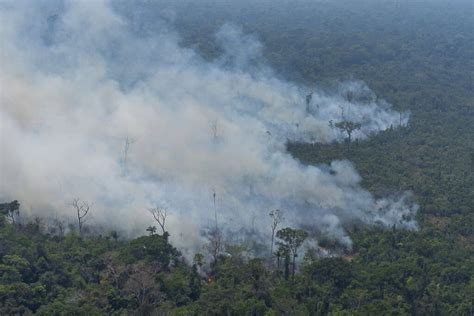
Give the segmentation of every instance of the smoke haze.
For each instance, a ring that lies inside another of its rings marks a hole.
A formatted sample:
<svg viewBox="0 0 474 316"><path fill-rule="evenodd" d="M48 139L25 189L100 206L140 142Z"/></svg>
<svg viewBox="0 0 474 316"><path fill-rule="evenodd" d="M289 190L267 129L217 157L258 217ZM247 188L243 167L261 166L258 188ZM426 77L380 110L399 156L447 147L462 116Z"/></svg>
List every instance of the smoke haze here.
<svg viewBox="0 0 474 316"><path fill-rule="evenodd" d="M122 15L107 1L64 2L60 1L3 1L0 5L2 50L1 55L0 135L1 139L0 172L0 198L5 201L16 199L22 203L22 213L70 218L75 214L69 204L74 197L93 202L91 221L142 233L153 222L147 208L161 205L169 210L168 227L175 245L192 248L202 243L201 229L213 225L216 210L219 224L229 232L252 227L263 236L270 234L268 211L278 208L285 213L285 226L309 226L349 247L352 243L343 226L352 223L379 224L416 230L414 218L417 207L407 194L397 198L376 199L360 186L361 178L349 161L335 161L325 166L304 166L286 152L286 141L323 142L342 141L346 136L328 124L345 119L361 123L362 127L352 137L362 140L379 131L408 122L408 114L393 111L388 103L378 99L363 82L342 82L337 93L331 94L285 81L266 66L262 53L262 45L253 34L243 34L238 26L226 24L216 33L216 41L223 53L217 60L205 61L196 51L179 46L179 37L165 20L156 19L153 32L146 32L146 26ZM309 106L304 99L311 90L313 94ZM349 102L346 96L349 91L353 96ZM214 209L213 192L217 193Z"/></svg>

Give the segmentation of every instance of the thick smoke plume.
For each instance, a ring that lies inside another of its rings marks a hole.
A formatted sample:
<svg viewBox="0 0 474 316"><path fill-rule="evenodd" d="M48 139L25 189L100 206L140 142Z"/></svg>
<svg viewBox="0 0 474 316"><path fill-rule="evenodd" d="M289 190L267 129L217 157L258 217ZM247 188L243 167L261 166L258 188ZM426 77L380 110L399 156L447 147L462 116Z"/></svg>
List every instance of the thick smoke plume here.
<svg viewBox="0 0 474 316"><path fill-rule="evenodd" d="M269 210L280 209L285 213L285 226L311 227L349 247L351 242L343 227L352 223L377 224L413 229L417 226L413 218L416 208L406 197L377 200L360 186L361 179L349 161L336 161L324 166L304 166L286 152L286 141L328 142L344 140L345 135L328 124L345 119L361 123L361 129L354 132L353 138L364 139L371 134L408 121L408 115L394 112L388 104L377 99L365 85L357 81L341 84L339 93L328 95L315 89L307 105L306 97L311 89L282 80L263 63L262 46L253 35L243 34L237 26L224 25L215 36L224 54L214 61L206 61L194 50L180 47L179 38L166 23L154 21L154 32L146 32L146 26L120 14L108 1L65 2L61 1L4 1L0 4L1 67L0 122L1 126L0 197L4 201L19 199L24 214L73 218L73 211L69 204L76 197L93 203L93 221L129 231L141 231L153 222L148 207L165 206L169 211L168 228L176 245L192 248L202 243L201 230L214 224L215 211L220 226L227 231L255 230L263 237L270 233Z"/></svg>

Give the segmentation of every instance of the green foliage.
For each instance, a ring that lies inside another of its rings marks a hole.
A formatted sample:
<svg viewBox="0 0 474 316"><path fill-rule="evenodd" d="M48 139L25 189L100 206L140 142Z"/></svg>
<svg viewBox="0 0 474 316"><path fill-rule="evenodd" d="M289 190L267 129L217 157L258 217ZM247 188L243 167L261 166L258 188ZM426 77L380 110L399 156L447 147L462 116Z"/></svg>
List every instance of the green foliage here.
<svg viewBox="0 0 474 316"><path fill-rule="evenodd" d="M468 314L472 309L472 295L474 291L474 259L459 238L473 236L457 234L454 226L426 223L419 232L375 229L359 229L351 233L354 243L354 256L350 258L319 258L307 254L298 274L286 279L263 259L250 259L245 256L245 247L238 245L228 245L229 256L222 257L215 273L210 276L205 273L210 268L202 255L196 253L194 266L187 265L176 250L169 244L167 236L151 235L127 241L94 236L81 238L74 234L67 234L63 239L44 235L39 231L32 235L26 226L7 224L0 228L0 234L4 245L0 267L0 314L17 314L34 312L43 315L92 315L137 313L152 314L156 311L179 315L272 315L289 314L293 315L414 314ZM287 254L289 264L290 255L297 250L307 235L304 231L285 227L277 233ZM454 237L445 239L445 230Z"/></svg>
<svg viewBox="0 0 474 316"><path fill-rule="evenodd" d="M214 1L212 6L185 1L175 4L177 28L183 33L182 45L195 47L207 60L220 55L212 35L224 21L235 22L249 32L257 34L264 44L266 61L281 75L312 87L316 83L331 89L335 80L356 78L364 81L398 110L411 111L409 126L396 126L362 141L348 139L349 152L344 144L288 144L288 151L305 164L324 164L333 160L350 158L361 175L363 186L377 197L395 195L404 190L413 191L416 201L420 204L419 231L403 231L348 227L354 246L350 257L320 259L309 253L303 263L298 262L296 255L307 235L304 231L288 228L279 231L278 268L260 259L245 257L242 245L227 245L228 256L222 256L211 275L206 274L213 259L196 253L192 267L169 242L167 234L156 235L156 227L150 226L146 236L123 241L115 231L107 235L81 238L72 232L62 236L44 235L38 222L24 224L12 223L18 215L16 204L1 204L0 212L0 315L145 315L149 314L178 315L472 315L474 308L474 155L474 99L472 95L472 15L462 2L420 2L388 1L379 6L375 1L339 2L299 1L278 5L268 2L243 1ZM360 128L356 123L343 120L334 124L350 138L352 132ZM330 240L320 240L319 245L329 248L335 246ZM290 264L295 268L298 263L300 270L290 278ZM281 266L288 277L282 277Z"/></svg>
<svg viewBox="0 0 474 316"><path fill-rule="evenodd" d="M178 253L168 242L168 235L166 232L163 236L154 234L149 236L143 236L128 242L126 246L121 251L121 255L124 261L128 263L131 263L137 260L157 261L160 265L162 269L168 269L171 261Z"/></svg>
<svg viewBox="0 0 474 316"><path fill-rule="evenodd" d="M305 231L300 229L293 229L288 227L277 231L276 237L282 240L282 242L276 242L279 247L279 251L283 256L285 260L285 277L288 278L289 266L288 268L289 259L290 254L293 260L292 265L292 274L295 275L296 267L296 258L298 255L298 250L307 238L309 234Z"/></svg>

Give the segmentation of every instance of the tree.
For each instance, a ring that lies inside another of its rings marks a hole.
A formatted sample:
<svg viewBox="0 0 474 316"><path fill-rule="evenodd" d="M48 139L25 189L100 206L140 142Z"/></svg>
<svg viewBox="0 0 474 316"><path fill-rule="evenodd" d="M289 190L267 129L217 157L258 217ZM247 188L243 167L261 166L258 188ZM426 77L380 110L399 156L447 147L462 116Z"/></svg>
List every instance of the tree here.
<svg viewBox="0 0 474 316"><path fill-rule="evenodd" d="M145 230L149 232L150 236L152 236L156 234L156 226L150 226Z"/></svg>
<svg viewBox="0 0 474 316"><path fill-rule="evenodd" d="M217 212L216 201L216 193L214 189L213 190L213 204L214 208L215 222L215 229L218 230Z"/></svg>
<svg viewBox="0 0 474 316"><path fill-rule="evenodd" d="M306 113L309 114L310 108L310 104L312 99L313 93L312 91L307 95L306 96Z"/></svg>
<svg viewBox="0 0 474 316"><path fill-rule="evenodd" d="M223 237L221 231L217 228L213 228L215 229L210 229L207 235L209 242L207 246L207 249L213 258L213 262L216 268L218 261L219 257L223 251L224 250L224 246Z"/></svg>
<svg viewBox="0 0 474 316"><path fill-rule="evenodd" d="M54 220L54 225L56 226L58 235L61 237L65 236L64 235L65 227L65 223L62 219L61 221L56 215L56 218Z"/></svg>
<svg viewBox="0 0 474 316"><path fill-rule="evenodd" d="M16 200L13 201L8 203L1 203L0 206L0 212L8 218L9 218L12 224L15 224L15 218L19 216L19 211L20 203Z"/></svg>
<svg viewBox="0 0 474 316"><path fill-rule="evenodd" d="M277 258L277 270L279 274L280 268L280 261L284 254L285 253L283 253L285 249L284 249L281 247L279 247L275 253L275 254Z"/></svg>
<svg viewBox="0 0 474 316"><path fill-rule="evenodd" d="M295 276L295 263L299 247L301 246L308 236L308 234L306 231L299 229L293 229L289 227L282 229L277 232L277 237L284 242L279 243L282 249L287 249L292 256L293 260L292 275Z"/></svg>
<svg viewBox="0 0 474 316"><path fill-rule="evenodd" d="M285 279L288 279L289 275L290 254L289 248L286 244L279 242L277 243L278 247L278 248L275 254L277 258L277 274L280 275L280 263L282 258L283 258L284 266L284 275Z"/></svg>
<svg viewBox="0 0 474 316"><path fill-rule="evenodd" d="M126 174L127 172L127 166L128 154L130 147L136 140L131 138L127 135L124 141L123 155L122 159L122 163L123 173Z"/></svg>
<svg viewBox="0 0 474 316"><path fill-rule="evenodd" d="M74 198L71 204L76 212L77 216L78 222L79 235L82 236L83 226L86 221L86 217L88 216L90 209L92 205L87 201L82 201L78 198Z"/></svg>
<svg viewBox="0 0 474 316"><path fill-rule="evenodd" d="M128 270L128 278L123 289L125 294L132 295L138 304L138 309L142 312L149 309L152 306L160 302L164 299L164 295L159 289L159 287L155 279L160 271L160 269L158 265L147 263L144 261L139 261L139 262L130 266Z"/></svg>
<svg viewBox="0 0 474 316"><path fill-rule="evenodd" d="M335 127L339 129L343 132L347 133L348 139L347 137L348 143L348 152L350 152L350 148L352 139L352 134L355 130L359 130L361 127L361 123L345 120L343 120L343 121L335 123Z"/></svg>
<svg viewBox="0 0 474 316"><path fill-rule="evenodd" d="M200 253L196 253L193 258L193 265L194 265L200 270L198 270L200 273L202 266L203 266L205 262L204 259L204 255L203 255Z"/></svg>
<svg viewBox="0 0 474 316"><path fill-rule="evenodd" d="M210 127L213 141L216 142L218 138L218 120L216 119L212 121L211 120Z"/></svg>
<svg viewBox="0 0 474 316"><path fill-rule="evenodd" d="M119 233L115 230L113 230L109 232L109 237L111 237L116 243L119 238Z"/></svg>
<svg viewBox="0 0 474 316"><path fill-rule="evenodd" d="M114 252L109 252L104 254L101 258L102 262L104 265L104 269L100 272L101 281L106 281L112 284L118 289L120 284L120 279L126 271L126 267L119 259L118 253Z"/></svg>
<svg viewBox="0 0 474 316"><path fill-rule="evenodd" d="M166 220L168 213L166 208L162 207L156 207L154 208L150 208L149 211L152 215L156 222L157 222L161 229L163 234L164 234L166 230L165 229Z"/></svg>
<svg viewBox="0 0 474 316"><path fill-rule="evenodd" d="M273 254L274 238L276 229L277 227L284 219L282 212L278 209L274 210L272 210L269 214L272 220L271 227L272 232L271 239L271 244L270 255L272 258Z"/></svg>

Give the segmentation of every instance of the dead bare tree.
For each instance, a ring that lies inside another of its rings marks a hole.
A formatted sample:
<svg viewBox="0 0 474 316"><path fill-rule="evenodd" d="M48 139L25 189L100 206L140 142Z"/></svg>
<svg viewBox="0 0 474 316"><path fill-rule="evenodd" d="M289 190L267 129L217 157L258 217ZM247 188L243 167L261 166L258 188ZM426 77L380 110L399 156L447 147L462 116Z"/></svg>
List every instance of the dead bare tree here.
<svg viewBox="0 0 474 316"><path fill-rule="evenodd" d="M121 278L126 271L126 266L122 263L120 261L117 253L113 252L107 252L102 256L102 260L105 266L105 268L100 272L100 276L101 280L109 282L117 288L119 288Z"/></svg>
<svg viewBox="0 0 474 316"><path fill-rule="evenodd" d="M131 144L132 144L137 140L130 138L127 134L127 136L124 142L123 156L122 160L123 166L123 172L126 173L127 173L127 166L128 154Z"/></svg>
<svg viewBox="0 0 474 316"><path fill-rule="evenodd" d="M168 213L166 208L162 207L156 207L154 208L150 208L148 209L149 211L152 215L155 220L161 228L162 229L162 233L165 234L165 228L166 220Z"/></svg>
<svg viewBox="0 0 474 316"><path fill-rule="evenodd" d="M213 140L216 141L218 137L218 120L216 119L210 123L210 127L212 135Z"/></svg>
<svg viewBox="0 0 474 316"><path fill-rule="evenodd" d="M57 215L56 216L54 220L54 224L56 227L58 231L58 235L61 237L65 236L64 235L65 226L65 222L64 221L59 219Z"/></svg>
<svg viewBox="0 0 474 316"><path fill-rule="evenodd" d="M256 230L255 229L255 222L257 215L256 217L255 211L252 211L251 226L251 233L254 234L255 234Z"/></svg>
<svg viewBox="0 0 474 316"><path fill-rule="evenodd" d="M310 112L310 106L312 99L313 95L313 92L312 89L308 95L306 95L306 113L309 114Z"/></svg>
<svg viewBox="0 0 474 316"><path fill-rule="evenodd" d="M45 224L43 220L43 219L38 216L35 216L34 219L34 224L36 228L37 231L40 232L44 231Z"/></svg>
<svg viewBox="0 0 474 316"><path fill-rule="evenodd" d="M347 91L346 94L346 99L349 103L353 103L352 102L354 99L354 93L351 91Z"/></svg>
<svg viewBox="0 0 474 316"><path fill-rule="evenodd" d="M217 267L218 261L219 258L224 249L224 243L222 233L219 229L215 228L216 229L210 229L207 235L209 242L206 246L207 249L213 258L214 266Z"/></svg>
<svg viewBox="0 0 474 316"><path fill-rule="evenodd" d="M78 198L74 198L71 204L76 212L77 216L78 222L79 235L82 236L82 234L83 226L86 221L86 217L88 216L90 209L93 206L87 201L82 201Z"/></svg>
<svg viewBox="0 0 474 316"><path fill-rule="evenodd" d="M140 260L139 262L128 267L128 278L122 290L125 294L130 295L135 298L139 306L139 310L147 306L155 305L164 299L164 295L160 290L158 284L155 279L160 270L159 266L150 264Z"/></svg>
<svg viewBox="0 0 474 316"><path fill-rule="evenodd" d="M216 193L214 189L213 190L213 201L215 220L215 229L218 230L217 212L216 203Z"/></svg>
<svg viewBox="0 0 474 316"><path fill-rule="evenodd" d="M273 257L273 250L275 233L278 226L284 219L282 212L278 209L274 210L272 210L269 214L272 220L271 227L272 231L271 240L271 245L270 256Z"/></svg>

